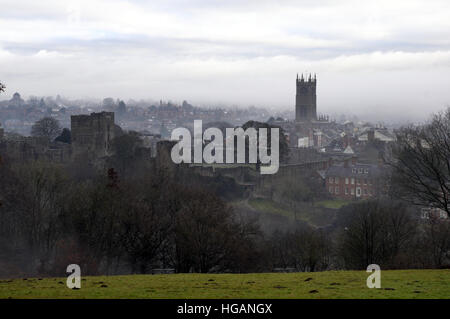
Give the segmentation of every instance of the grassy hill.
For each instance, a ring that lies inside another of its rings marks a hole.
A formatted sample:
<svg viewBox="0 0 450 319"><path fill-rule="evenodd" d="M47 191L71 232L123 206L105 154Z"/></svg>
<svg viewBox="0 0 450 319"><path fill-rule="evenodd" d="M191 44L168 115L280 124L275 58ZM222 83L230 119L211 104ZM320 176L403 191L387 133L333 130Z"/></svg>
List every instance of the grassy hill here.
<svg viewBox="0 0 450 319"><path fill-rule="evenodd" d="M190 274L156 275L102 276L94 277L82 277L82 285L80 290L72 290L66 287L66 278L25 278L0 280L0 298L359 298L450 298L450 270L399 270L397 271L381 271L381 289L370 289L366 287L366 279L369 274L363 271L332 271L312 273L273 273L251 274Z"/></svg>
<svg viewBox="0 0 450 319"><path fill-rule="evenodd" d="M327 225L332 222L335 214L335 210L344 204L343 202L331 201L327 201L319 202L314 205L305 204L299 205L295 210L285 205L281 205L271 200L258 198L249 200L248 203L253 209L259 212L283 216L290 219L294 219L305 222L313 226L318 226L318 227Z"/></svg>

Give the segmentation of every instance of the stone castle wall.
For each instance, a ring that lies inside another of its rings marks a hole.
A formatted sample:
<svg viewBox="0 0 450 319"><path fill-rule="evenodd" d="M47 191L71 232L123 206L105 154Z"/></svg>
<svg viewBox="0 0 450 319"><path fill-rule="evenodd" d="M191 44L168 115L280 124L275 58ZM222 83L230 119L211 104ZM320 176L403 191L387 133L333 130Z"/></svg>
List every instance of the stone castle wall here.
<svg viewBox="0 0 450 319"><path fill-rule="evenodd" d="M71 116L71 132L73 155L75 157L83 154L87 154L93 158L98 158L110 155L111 153L111 142L115 135L114 112L101 112L99 113L92 113L89 115L79 115Z"/></svg>

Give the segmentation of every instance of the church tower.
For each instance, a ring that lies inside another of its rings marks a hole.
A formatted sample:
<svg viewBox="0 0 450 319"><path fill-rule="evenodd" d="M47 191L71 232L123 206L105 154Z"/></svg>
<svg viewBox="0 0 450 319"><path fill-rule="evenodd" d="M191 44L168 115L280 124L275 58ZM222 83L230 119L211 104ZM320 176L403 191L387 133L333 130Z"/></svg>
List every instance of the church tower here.
<svg viewBox="0 0 450 319"><path fill-rule="evenodd" d="M307 79L302 74L300 80L297 73L296 86L296 122L303 122L307 121L309 122L317 120L316 103L316 83L317 85L316 75L312 78L311 73Z"/></svg>

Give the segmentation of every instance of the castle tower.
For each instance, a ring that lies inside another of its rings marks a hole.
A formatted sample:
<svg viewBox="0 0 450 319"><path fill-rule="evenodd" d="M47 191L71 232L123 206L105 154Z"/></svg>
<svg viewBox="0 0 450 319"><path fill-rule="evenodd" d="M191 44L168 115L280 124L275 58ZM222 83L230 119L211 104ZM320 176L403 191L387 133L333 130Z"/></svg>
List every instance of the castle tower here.
<svg viewBox="0 0 450 319"><path fill-rule="evenodd" d="M114 112L102 112L98 113L92 113L89 115L71 115L71 137L73 154L76 156L83 153L88 154L93 157L101 157L109 155L111 150L111 142L115 135Z"/></svg>
<svg viewBox="0 0 450 319"><path fill-rule="evenodd" d="M300 80L297 73L296 86L296 122L317 121L316 102L316 82L317 84L316 76L312 77L310 73L309 76L306 80L302 74Z"/></svg>

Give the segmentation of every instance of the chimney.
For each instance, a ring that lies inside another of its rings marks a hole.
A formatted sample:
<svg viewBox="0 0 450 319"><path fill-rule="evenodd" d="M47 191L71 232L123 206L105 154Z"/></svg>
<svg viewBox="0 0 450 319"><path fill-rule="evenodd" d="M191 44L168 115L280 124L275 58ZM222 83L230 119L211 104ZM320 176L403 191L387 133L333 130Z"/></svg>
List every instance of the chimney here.
<svg viewBox="0 0 450 319"><path fill-rule="evenodd" d="M344 149L348 147L350 143L349 142L349 138L347 134L343 137L343 143Z"/></svg>
<svg viewBox="0 0 450 319"><path fill-rule="evenodd" d="M381 167L385 164L384 163L383 155L380 153L379 152L378 159L377 163L378 167Z"/></svg>
<svg viewBox="0 0 450 319"><path fill-rule="evenodd" d="M375 131L372 129L368 131L368 142L372 143L375 139Z"/></svg>

